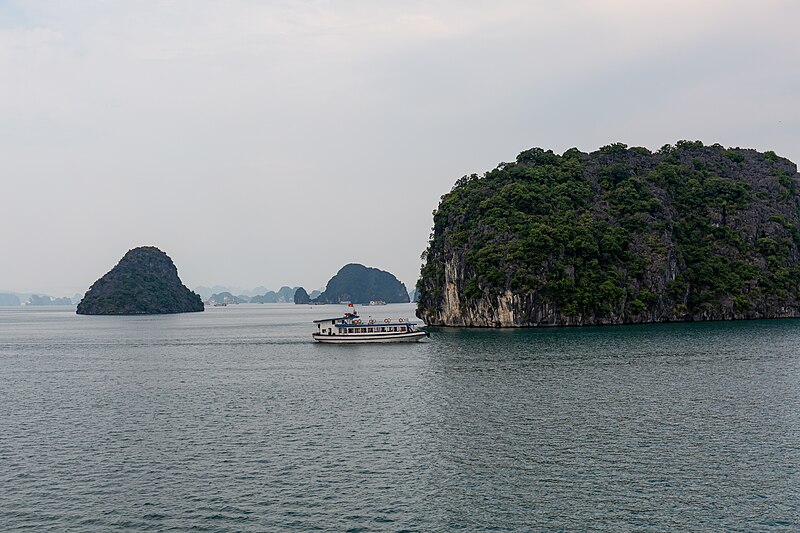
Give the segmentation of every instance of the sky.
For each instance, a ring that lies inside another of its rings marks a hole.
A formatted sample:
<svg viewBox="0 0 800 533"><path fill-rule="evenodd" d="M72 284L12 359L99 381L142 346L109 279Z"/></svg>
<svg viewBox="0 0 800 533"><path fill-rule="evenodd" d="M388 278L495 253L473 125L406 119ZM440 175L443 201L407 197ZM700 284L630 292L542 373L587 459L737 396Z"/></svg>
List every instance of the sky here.
<svg viewBox="0 0 800 533"><path fill-rule="evenodd" d="M767 150L800 162L800 47L797 36L800 2L719 0L407 1L327 1L185 0L121 2L94 0L0 0L0 290L68 295L84 292L133 246L156 245L173 258L184 284L320 288L344 264L356 262L390 271L412 289L439 200L461 175L485 172L535 145L561 153L572 146L588 152L616 141L652 149L684 139Z"/></svg>

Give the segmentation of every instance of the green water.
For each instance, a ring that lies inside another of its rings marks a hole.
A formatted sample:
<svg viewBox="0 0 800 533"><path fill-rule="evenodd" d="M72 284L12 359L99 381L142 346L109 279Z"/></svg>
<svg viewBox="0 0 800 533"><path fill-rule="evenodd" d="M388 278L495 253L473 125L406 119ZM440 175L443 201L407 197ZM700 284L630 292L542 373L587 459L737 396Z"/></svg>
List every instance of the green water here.
<svg viewBox="0 0 800 533"><path fill-rule="evenodd" d="M79 317L69 308L0 310L0 524L3 530L389 531L686 530L797 530L800 525L800 320L545 330L435 330L428 343L361 346L320 345L310 342L311 321L341 309L283 305L210 308L204 313L155 317ZM391 305L371 310L376 319L413 315L412 306Z"/></svg>

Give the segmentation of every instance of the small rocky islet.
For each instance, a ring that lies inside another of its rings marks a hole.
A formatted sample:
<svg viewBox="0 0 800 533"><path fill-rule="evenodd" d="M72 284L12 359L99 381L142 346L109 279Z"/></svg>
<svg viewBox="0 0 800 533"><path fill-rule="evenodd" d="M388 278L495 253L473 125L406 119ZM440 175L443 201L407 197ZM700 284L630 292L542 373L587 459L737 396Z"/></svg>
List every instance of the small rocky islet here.
<svg viewBox="0 0 800 533"><path fill-rule="evenodd" d="M95 282L87 292L77 307L77 314L88 315L135 315L168 314L204 311L204 306L200 297L183 285L178 275L177 268L167 254L155 247L144 246L129 250L114 268Z"/></svg>
<svg viewBox="0 0 800 533"><path fill-rule="evenodd" d="M568 326L793 317L800 317L800 176L794 163L769 151L708 146L699 141L680 141L656 151L614 143L590 154L571 149L561 155L537 147L520 153L515 162L504 163L483 175L464 176L442 200L434 214L433 231L418 285L418 317L433 325L480 327Z"/></svg>

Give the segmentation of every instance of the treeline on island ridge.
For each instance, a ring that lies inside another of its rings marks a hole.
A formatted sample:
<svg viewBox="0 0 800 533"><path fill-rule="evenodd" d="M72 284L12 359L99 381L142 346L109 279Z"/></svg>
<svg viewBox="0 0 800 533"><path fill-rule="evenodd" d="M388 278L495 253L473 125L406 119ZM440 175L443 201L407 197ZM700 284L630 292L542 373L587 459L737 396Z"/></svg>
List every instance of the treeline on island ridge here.
<svg viewBox="0 0 800 533"><path fill-rule="evenodd" d="M800 316L800 176L794 163L771 152L703 145L700 141L681 141L653 153L645 148L613 144L587 154L572 148L561 155L535 147L520 154L514 163L504 163L483 175L463 176L434 210L434 226L418 284L418 316L433 325L493 327L556 326L791 317Z"/></svg>

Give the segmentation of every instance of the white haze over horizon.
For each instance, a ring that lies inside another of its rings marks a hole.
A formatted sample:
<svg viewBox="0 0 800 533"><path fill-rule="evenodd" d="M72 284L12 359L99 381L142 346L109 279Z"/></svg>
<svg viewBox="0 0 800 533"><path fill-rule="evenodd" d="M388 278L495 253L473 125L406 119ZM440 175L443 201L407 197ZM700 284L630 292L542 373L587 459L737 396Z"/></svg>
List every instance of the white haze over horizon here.
<svg viewBox="0 0 800 533"><path fill-rule="evenodd" d="M0 1L0 195L4 221L0 227L0 290L70 295L83 292L130 248L154 244L174 260L187 287L216 285L320 288L344 263L357 262L392 272L412 289L439 199L462 174L482 173L536 145L561 153L572 146L588 152L615 141L654 148L683 139L768 150L800 162L800 46L796 45L800 3L792 1L454 1L230 1L190 0L125 2L40 0Z"/></svg>

